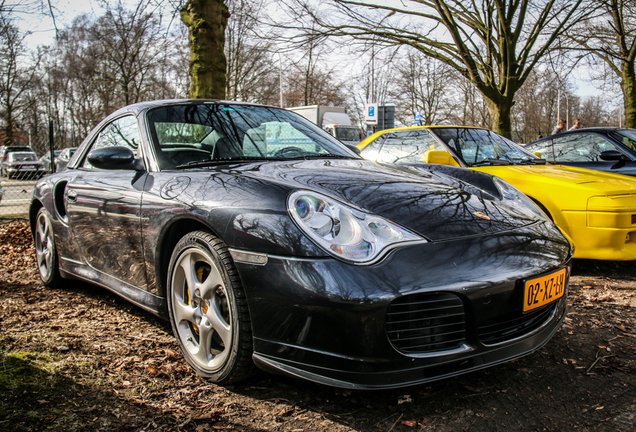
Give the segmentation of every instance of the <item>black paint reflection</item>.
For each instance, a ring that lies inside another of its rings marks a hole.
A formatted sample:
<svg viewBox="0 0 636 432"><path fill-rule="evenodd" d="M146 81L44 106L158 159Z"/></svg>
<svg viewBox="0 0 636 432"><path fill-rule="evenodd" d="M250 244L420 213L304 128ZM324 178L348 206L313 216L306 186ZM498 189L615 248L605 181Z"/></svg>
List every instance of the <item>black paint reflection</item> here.
<svg viewBox="0 0 636 432"><path fill-rule="evenodd" d="M379 264L365 267L347 265L331 259L317 260L282 260L272 259L266 268L241 268L247 286L256 337L293 345L302 340L303 345L313 349L333 350L335 346L340 354L358 357L378 355L387 349L383 333L387 306L394 298L412 293L453 291L460 295L477 324L520 310L522 306L522 288L515 283L519 280L564 264L569 257L569 245L561 236L555 233L549 224L540 223L513 233L503 233L485 238L410 246L397 250ZM486 306L481 300L488 293L491 306Z"/></svg>

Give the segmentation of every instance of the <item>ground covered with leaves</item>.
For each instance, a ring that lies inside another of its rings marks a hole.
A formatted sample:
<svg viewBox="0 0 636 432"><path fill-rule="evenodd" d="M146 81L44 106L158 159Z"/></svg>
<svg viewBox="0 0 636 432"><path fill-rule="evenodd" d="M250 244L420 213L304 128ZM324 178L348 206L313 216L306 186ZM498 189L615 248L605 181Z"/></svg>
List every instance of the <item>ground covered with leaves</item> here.
<svg viewBox="0 0 636 432"><path fill-rule="evenodd" d="M200 380L184 362L168 324L103 289L72 281L59 290L44 288L38 278L28 223L16 221L0 225L0 431L29 430L100 431L204 431L225 430L248 431L526 431L530 430L633 431L636 420L636 267L635 263L575 261L569 296L569 312L564 326L542 350L516 361L440 382L398 390L368 392L346 391L262 373L248 382L222 388Z"/></svg>

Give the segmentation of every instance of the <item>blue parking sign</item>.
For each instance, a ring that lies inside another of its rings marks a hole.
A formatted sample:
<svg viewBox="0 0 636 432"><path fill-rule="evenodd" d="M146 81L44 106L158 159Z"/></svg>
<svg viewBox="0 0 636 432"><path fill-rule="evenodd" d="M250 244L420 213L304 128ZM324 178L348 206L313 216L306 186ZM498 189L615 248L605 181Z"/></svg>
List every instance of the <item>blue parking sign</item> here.
<svg viewBox="0 0 636 432"><path fill-rule="evenodd" d="M372 106L369 106L368 109L368 116L370 117L374 117L375 113L374 115L374 108L376 107Z"/></svg>
<svg viewBox="0 0 636 432"><path fill-rule="evenodd" d="M421 117L421 113L420 111L416 111L415 114L414 123L419 126Z"/></svg>

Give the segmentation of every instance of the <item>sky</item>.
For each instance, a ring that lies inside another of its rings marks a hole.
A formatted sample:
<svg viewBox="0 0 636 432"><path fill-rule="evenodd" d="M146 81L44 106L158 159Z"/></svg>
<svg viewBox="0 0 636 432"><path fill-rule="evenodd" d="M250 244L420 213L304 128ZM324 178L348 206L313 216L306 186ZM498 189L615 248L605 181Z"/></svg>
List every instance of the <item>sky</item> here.
<svg viewBox="0 0 636 432"><path fill-rule="evenodd" d="M49 14L45 14L38 11L28 11L32 13L22 13L18 14L15 23L22 31L29 31L32 33L26 40L28 46L33 48L39 45L47 45L53 42L55 37L55 26L52 19ZM94 0L51 0L54 10L55 17L58 28L62 28L66 25L71 23L76 16L101 10L98 3ZM47 6L46 0L44 0L44 5Z"/></svg>
<svg viewBox="0 0 636 432"><path fill-rule="evenodd" d="M27 44L31 49L35 49L39 45L47 45L53 43L55 36L55 26L49 14L39 13L24 13L17 16L18 20L15 22L22 31L30 31L31 35L26 40ZM73 19L79 15L86 13L94 14L96 16L100 15L103 10L100 6L100 1L96 0L50 0L54 10L55 19L58 29L60 29L71 23ZM603 95L602 91L589 82L588 75L584 68L578 68L570 77L572 83L576 89L576 94L581 97L598 96ZM132 5L137 4L139 0L121 0ZM49 4L45 0L42 0L45 7Z"/></svg>

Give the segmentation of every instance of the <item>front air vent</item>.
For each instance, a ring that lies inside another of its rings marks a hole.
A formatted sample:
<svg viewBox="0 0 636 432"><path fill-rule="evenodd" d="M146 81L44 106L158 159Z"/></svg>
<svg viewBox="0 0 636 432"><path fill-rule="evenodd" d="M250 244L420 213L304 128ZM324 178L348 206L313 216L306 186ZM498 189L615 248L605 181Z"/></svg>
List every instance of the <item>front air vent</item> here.
<svg viewBox="0 0 636 432"><path fill-rule="evenodd" d="M67 216L66 207L64 199L64 195L67 187L67 181L61 181L55 185L54 190L54 205L60 219L64 222L68 223Z"/></svg>
<svg viewBox="0 0 636 432"><path fill-rule="evenodd" d="M523 314L521 312L501 317L481 325L478 330L481 342L486 345L491 345L508 341L524 336L539 328L548 320L552 317L556 308L560 302L556 302L538 310Z"/></svg>
<svg viewBox="0 0 636 432"><path fill-rule="evenodd" d="M466 329L464 307L460 298L453 293L423 293L401 297L393 301L389 307L386 324L387 332L390 341L398 351L409 354L438 352L460 348L464 343Z"/></svg>

